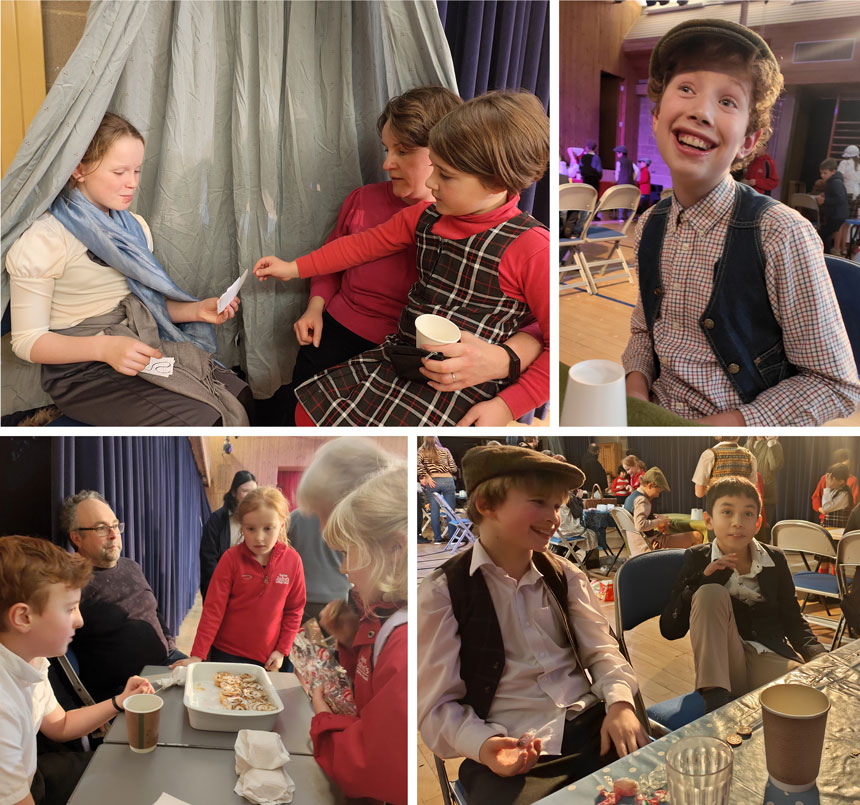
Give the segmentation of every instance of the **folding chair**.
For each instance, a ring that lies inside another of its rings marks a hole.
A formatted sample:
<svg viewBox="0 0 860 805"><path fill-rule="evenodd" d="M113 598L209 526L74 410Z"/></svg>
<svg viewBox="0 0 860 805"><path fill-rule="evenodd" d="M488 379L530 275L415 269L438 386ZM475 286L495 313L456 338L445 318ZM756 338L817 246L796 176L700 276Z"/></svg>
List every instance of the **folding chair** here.
<svg viewBox="0 0 860 805"><path fill-rule="evenodd" d="M588 570L583 563L590 550L597 546L597 542L595 532L591 530L579 519L572 514L566 505L562 510L562 522L560 528L550 540L550 550L573 562L589 576ZM577 555L577 549L581 549L585 552L581 561Z"/></svg>
<svg viewBox="0 0 860 805"><path fill-rule="evenodd" d="M791 551L799 553L807 570L792 574L796 591L805 594L801 609L802 613L810 597L814 595L822 598L826 611L831 614L825 599L841 600L839 584L835 575L819 573L811 567L807 557L823 557L832 562L836 561L837 550L834 541L825 528L817 524L801 520L786 520L775 523L772 529L772 543L785 552ZM836 628L838 623L831 618L803 614L807 621L829 628Z"/></svg>
<svg viewBox="0 0 860 805"><path fill-rule="evenodd" d="M51 685L57 699L66 710L93 705L95 701L79 677L79 664L73 651L69 647L66 654L51 659L48 680ZM107 731L106 726L102 725L87 735L68 743L73 744L79 743L83 751L90 751L92 740L100 743Z"/></svg>
<svg viewBox="0 0 860 805"><path fill-rule="evenodd" d="M804 193L793 193L790 198L790 207L801 212L804 216L812 222L817 232L820 227L820 211L817 199L812 195Z"/></svg>
<svg viewBox="0 0 860 805"><path fill-rule="evenodd" d="M649 550L647 545L635 527L632 515L622 507L616 507L610 511L610 516L622 539L622 543L614 557L613 563L609 570L614 566L619 557L622 550L626 547L631 558ZM638 542L634 537L638 537Z"/></svg>
<svg viewBox="0 0 860 805"><path fill-rule="evenodd" d="M626 238L641 197L638 186L628 185L617 185L608 189L600 200L596 209L583 230L582 236L583 248L589 245L597 244L609 246L609 251L603 259L588 259L584 251L580 251L580 260L592 293L596 293L598 281L595 277L595 269L600 269L598 275L602 281L611 281L617 278L613 275L606 276L606 269L610 267L622 269L629 283L633 284L634 280L628 264L621 249L621 243ZM631 214L623 223L620 229L605 227L595 223L596 216L606 210L629 210Z"/></svg>
<svg viewBox="0 0 860 805"><path fill-rule="evenodd" d="M436 770L442 794L444 805L467 805L466 795L462 785L458 779L453 781L449 779L447 773L443 760L434 754Z"/></svg>
<svg viewBox="0 0 860 805"><path fill-rule="evenodd" d="M860 583L856 576L857 569L860 565L860 530L856 530L844 533L837 546L836 576L843 600L848 593L850 586L846 571L847 566L855 569L855 583ZM840 618L831 647L831 652L840 645L848 628L844 613Z"/></svg>
<svg viewBox="0 0 860 805"><path fill-rule="evenodd" d="M658 617L669 603L674 586L683 564L684 549L668 549L635 556L628 560L619 570L614 579L616 634L622 654L630 663L630 656L624 638L625 632L654 617ZM705 714L705 704L698 692L694 691L656 704L646 709L641 694L638 690L634 697L637 714L644 724L650 725L652 734L659 736L682 727Z"/></svg>
<svg viewBox="0 0 860 805"><path fill-rule="evenodd" d="M660 200L661 200L673 194L673 189L670 187L663 189L660 194Z"/></svg>
<svg viewBox="0 0 860 805"><path fill-rule="evenodd" d="M475 537L471 530L472 523L468 518L462 517L455 512L441 495L436 492L431 492L436 498L447 520L449 529L449 539L444 550L455 550L465 537L471 543L475 542Z"/></svg>
<svg viewBox="0 0 860 805"><path fill-rule="evenodd" d="M581 252L581 247L584 242L582 235L592 219L597 201L597 190L590 185L578 183L559 186L559 213L575 212L586 216L580 231L569 238L562 237L559 241L560 250L568 249L564 259L560 258L559 273L560 282L559 290L563 292L572 290L583 289L592 294L596 292L585 269ZM566 281L563 276L573 271L579 271L580 281Z"/></svg>

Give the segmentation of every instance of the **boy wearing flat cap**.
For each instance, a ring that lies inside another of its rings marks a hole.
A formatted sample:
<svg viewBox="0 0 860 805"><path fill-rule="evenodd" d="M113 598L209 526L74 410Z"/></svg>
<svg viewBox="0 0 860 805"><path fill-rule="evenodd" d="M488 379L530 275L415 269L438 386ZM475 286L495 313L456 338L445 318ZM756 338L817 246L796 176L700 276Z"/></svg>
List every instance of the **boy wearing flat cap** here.
<svg viewBox="0 0 860 805"><path fill-rule="evenodd" d="M571 489L579 488L585 477L579 469L558 459L518 447L486 446L469 449L462 462L469 514L479 531L480 540L435 571L419 587L419 728L426 744L440 757L465 757L458 773L470 803L532 803L645 744L648 738L633 710L633 694L638 687L632 670L622 656L585 575L572 564L547 551L550 539L560 525L560 509Z"/></svg>
<svg viewBox="0 0 860 805"><path fill-rule="evenodd" d="M811 224L790 208L731 179L730 170L740 168L762 150L770 133L771 110L784 83L776 59L765 41L750 29L723 19L696 19L678 24L660 39L651 55L648 95L654 103L653 128L658 148L671 173L673 194L642 215L636 233L640 296L631 319L631 335L623 357L629 395L656 403L681 416L707 425L790 426L815 425L854 412L860 397L860 385L845 328L824 261L821 243Z"/></svg>

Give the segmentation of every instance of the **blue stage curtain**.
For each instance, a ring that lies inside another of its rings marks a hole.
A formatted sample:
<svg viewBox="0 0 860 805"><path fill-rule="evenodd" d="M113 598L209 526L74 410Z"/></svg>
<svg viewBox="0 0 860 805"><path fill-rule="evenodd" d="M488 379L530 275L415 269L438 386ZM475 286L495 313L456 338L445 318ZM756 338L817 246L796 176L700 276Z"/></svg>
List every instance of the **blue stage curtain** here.
<svg viewBox="0 0 860 805"><path fill-rule="evenodd" d="M487 91L497 89L524 89L533 92L542 102L545 109L549 108L550 73L549 68L549 0L437 0L437 7L451 51L460 95L467 100ZM548 225L549 219L549 177L545 177L522 193L520 206Z"/></svg>
<svg viewBox="0 0 860 805"><path fill-rule="evenodd" d="M52 503L53 539L56 544L68 546L67 534L59 534L57 511L63 498L84 489L94 489L104 496L126 528L123 538L123 555L139 563L157 598L163 617L174 634L193 603L199 580L199 544L203 525L211 513L188 439L184 437L87 437L54 437L52 444Z"/></svg>

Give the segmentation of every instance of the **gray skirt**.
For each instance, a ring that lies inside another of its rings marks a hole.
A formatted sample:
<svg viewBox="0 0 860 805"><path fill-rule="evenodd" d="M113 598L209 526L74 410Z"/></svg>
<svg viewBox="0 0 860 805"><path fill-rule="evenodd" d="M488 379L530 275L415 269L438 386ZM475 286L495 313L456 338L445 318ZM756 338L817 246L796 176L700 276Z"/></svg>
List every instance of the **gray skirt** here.
<svg viewBox="0 0 860 805"><path fill-rule="evenodd" d="M248 425L248 417L244 406L253 403L248 385L231 372L218 366L207 353L190 343L160 341L151 315L136 297L128 295L113 311L87 320L58 334L73 336L91 336L99 333L136 338L161 350L164 355L176 358L173 376L166 378L143 374L129 376L116 372L109 364L94 361L63 364L41 364L42 387L65 415L90 425L101 426L138 426L142 427L177 426Z"/></svg>

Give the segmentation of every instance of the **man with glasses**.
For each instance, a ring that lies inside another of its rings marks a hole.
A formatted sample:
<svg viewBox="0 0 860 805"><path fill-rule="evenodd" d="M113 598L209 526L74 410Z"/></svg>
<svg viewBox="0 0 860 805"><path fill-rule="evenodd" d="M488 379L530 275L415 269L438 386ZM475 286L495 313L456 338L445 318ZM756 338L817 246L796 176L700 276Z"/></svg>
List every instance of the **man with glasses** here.
<svg viewBox="0 0 860 805"><path fill-rule="evenodd" d="M124 524L119 522L112 509L98 492L85 490L63 500L60 511L60 524L78 553L92 564L94 571L92 579L81 595L80 610L85 624L76 632L70 647L80 664L80 678L96 701L109 697L122 689L128 677L138 673L147 664L168 665L187 656L176 649L175 640L161 617L156 599L138 563L121 555Z"/></svg>

